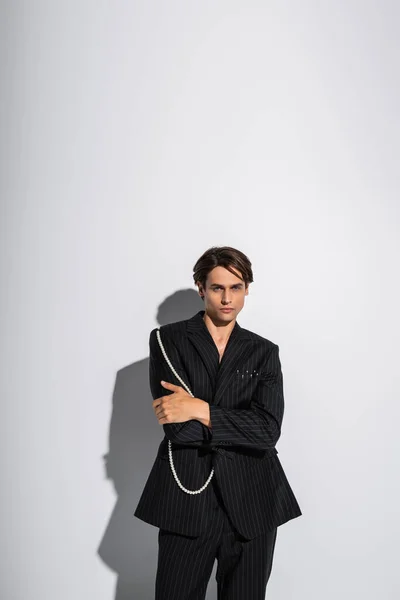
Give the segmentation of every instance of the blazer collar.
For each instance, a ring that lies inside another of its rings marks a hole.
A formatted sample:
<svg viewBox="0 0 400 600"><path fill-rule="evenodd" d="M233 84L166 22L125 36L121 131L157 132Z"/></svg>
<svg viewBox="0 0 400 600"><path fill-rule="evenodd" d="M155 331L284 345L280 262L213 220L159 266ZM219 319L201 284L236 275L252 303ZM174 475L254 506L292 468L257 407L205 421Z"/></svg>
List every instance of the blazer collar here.
<svg viewBox="0 0 400 600"><path fill-rule="evenodd" d="M238 322L236 321L227 343L221 362L219 362L219 353L216 345L203 319L205 312L206 311L202 310L186 321L188 338L196 349L203 362L211 382L213 390L213 403L218 404L229 383L233 380L234 372L246 359L250 354L252 350L252 339L247 330L241 328Z"/></svg>

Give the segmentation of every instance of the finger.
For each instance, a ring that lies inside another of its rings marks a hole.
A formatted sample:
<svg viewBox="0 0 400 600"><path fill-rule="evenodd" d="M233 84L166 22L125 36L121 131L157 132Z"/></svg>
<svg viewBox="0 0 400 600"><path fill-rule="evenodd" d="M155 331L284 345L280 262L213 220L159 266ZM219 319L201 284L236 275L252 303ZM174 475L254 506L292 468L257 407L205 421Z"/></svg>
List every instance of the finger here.
<svg viewBox="0 0 400 600"><path fill-rule="evenodd" d="M180 387L180 386L175 385L168 382L162 381L161 382L162 386L167 388L168 389L176 391L181 388Z"/></svg>
<svg viewBox="0 0 400 600"><path fill-rule="evenodd" d="M163 414L164 414L164 409L162 405L160 404L155 407L154 408L154 412L157 417L158 417Z"/></svg>

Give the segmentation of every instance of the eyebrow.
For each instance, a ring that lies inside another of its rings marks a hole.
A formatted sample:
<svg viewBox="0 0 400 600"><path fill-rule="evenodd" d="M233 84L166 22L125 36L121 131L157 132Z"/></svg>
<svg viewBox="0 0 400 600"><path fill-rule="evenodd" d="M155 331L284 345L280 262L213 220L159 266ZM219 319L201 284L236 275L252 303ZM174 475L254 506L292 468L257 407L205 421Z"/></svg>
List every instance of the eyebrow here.
<svg viewBox="0 0 400 600"><path fill-rule="evenodd" d="M214 283L213 285L212 283L210 287L218 286L219 287L223 287L223 288L226 286L222 286L224 285L218 283ZM229 287L243 286L243 283L238 283L237 284L233 284Z"/></svg>

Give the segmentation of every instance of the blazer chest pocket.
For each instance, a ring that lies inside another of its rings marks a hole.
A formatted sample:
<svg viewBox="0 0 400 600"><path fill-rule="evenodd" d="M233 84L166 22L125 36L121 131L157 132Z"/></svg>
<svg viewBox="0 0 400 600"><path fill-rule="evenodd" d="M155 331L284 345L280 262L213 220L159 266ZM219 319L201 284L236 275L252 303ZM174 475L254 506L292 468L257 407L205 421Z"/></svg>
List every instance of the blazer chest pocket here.
<svg viewBox="0 0 400 600"><path fill-rule="evenodd" d="M252 397L256 389L260 376L259 370L247 365L240 368L236 369L232 377L232 384L231 388L235 402L238 402L237 407L238 409L242 406L246 408Z"/></svg>

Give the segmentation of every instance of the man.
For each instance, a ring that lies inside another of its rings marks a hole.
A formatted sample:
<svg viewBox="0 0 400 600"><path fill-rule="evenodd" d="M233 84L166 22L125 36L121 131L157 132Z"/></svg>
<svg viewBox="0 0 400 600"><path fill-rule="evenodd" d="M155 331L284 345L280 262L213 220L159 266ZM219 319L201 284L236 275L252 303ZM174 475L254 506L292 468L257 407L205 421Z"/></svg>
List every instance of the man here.
<svg viewBox="0 0 400 600"><path fill-rule="evenodd" d="M156 600L204 600L215 558L218 562L216 576L219 600L263 600L271 569L278 526L302 514L279 460L275 446L280 436L284 409L283 383L278 344L239 326L236 319L244 304L253 275L250 261L241 251L230 247L212 247L201 256L194 266L193 276L205 308L189 319L160 327L161 343L174 371L170 367L157 339L157 328L150 332L150 386L153 398L153 410L165 434L134 515L159 528L158 541L159 546L156 582Z"/></svg>

